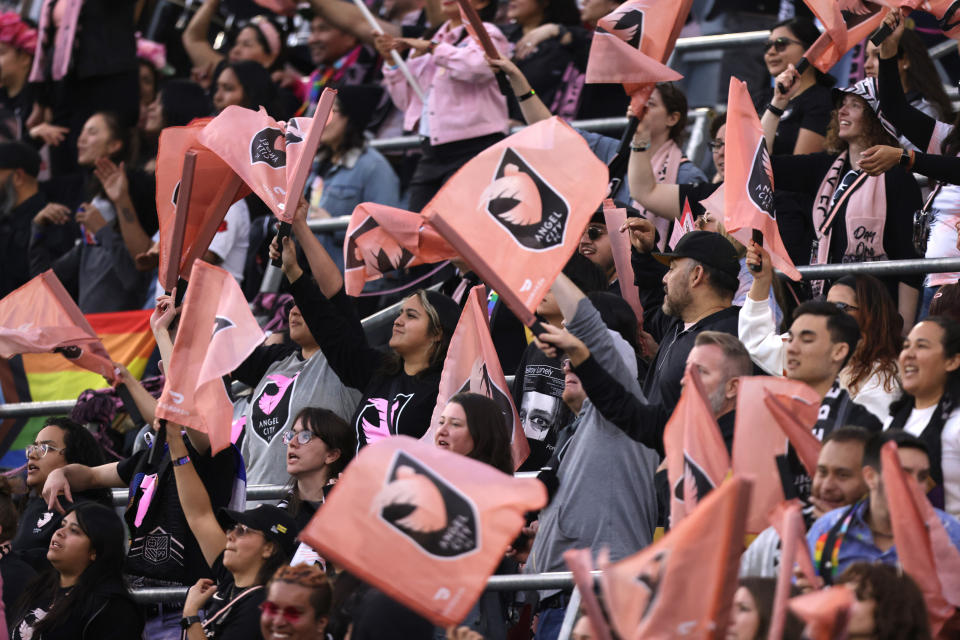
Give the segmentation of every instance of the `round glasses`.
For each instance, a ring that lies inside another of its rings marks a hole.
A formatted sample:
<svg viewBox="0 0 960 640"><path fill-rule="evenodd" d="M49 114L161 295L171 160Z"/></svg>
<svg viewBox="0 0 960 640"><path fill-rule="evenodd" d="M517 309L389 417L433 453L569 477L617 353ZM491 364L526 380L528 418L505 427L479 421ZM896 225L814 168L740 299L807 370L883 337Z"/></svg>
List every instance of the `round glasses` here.
<svg viewBox="0 0 960 640"><path fill-rule="evenodd" d="M295 438L300 445L307 445L312 439L320 437L309 430L305 429L300 431L288 431L283 434L282 439L283 444L288 446Z"/></svg>
<svg viewBox="0 0 960 640"><path fill-rule="evenodd" d="M49 451L61 452L65 449L55 447L47 443L40 443L38 444L34 444L28 445L25 449L25 453L27 457L31 457L35 455L39 458L43 458Z"/></svg>

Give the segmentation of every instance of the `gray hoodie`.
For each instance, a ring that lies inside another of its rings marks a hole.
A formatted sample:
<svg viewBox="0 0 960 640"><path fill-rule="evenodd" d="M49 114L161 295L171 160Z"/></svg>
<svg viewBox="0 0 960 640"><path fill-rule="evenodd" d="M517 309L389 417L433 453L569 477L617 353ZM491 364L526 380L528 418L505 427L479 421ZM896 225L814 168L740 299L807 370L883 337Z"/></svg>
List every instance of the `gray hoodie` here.
<svg viewBox="0 0 960 640"><path fill-rule="evenodd" d="M654 474L660 459L653 450L633 440L602 416L587 398L581 411L576 432L567 443L558 471L559 488L551 503L541 512L539 529L525 568L526 574L568 570L561 555L568 549L590 548L595 556L604 547L609 548L611 560L619 560L651 544L656 522L657 504L654 488ZM566 324L567 329L586 344L594 358L634 395L643 400L643 395L637 380L636 360L631 348L620 335L607 329L591 302L584 298L579 303L574 318Z"/></svg>

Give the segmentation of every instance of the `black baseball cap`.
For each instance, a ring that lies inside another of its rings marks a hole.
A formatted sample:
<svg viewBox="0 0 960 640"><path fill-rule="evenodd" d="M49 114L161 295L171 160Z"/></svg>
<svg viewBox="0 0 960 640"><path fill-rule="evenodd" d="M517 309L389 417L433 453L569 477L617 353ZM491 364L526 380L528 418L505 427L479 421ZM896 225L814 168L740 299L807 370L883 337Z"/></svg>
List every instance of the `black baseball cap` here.
<svg viewBox="0 0 960 640"><path fill-rule="evenodd" d="M39 173L41 162L41 158L36 150L24 143L15 141L0 142L0 169L21 169L33 177L37 177Z"/></svg>
<svg viewBox="0 0 960 640"><path fill-rule="evenodd" d="M221 508L217 514L217 520L223 530L228 530L236 524L242 524L263 534L266 539L279 544L286 557L292 557L296 549L297 524L289 513L275 506L262 504L242 512Z"/></svg>
<svg viewBox="0 0 960 640"><path fill-rule="evenodd" d="M696 230L687 233L681 238L673 252L652 254L659 262L668 265L673 258L690 258L718 270L722 273L738 279L740 271L740 265L735 248L730 241L718 233L708 231Z"/></svg>

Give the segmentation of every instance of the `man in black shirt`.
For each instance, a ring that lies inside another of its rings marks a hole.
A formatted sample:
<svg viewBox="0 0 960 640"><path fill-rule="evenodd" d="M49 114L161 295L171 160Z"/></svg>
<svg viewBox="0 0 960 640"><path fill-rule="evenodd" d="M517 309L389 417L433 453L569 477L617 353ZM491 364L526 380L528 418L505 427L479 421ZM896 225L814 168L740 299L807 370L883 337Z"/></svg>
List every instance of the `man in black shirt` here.
<svg viewBox="0 0 960 640"><path fill-rule="evenodd" d="M0 142L0 253L3 257L3 267L0 271L0 299L29 280L29 261L28 248L30 240L30 226L33 219L46 204L46 199L38 190L37 178L41 163L39 155L34 149L20 142Z"/></svg>
<svg viewBox="0 0 960 640"><path fill-rule="evenodd" d="M667 415L671 414L680 396L680 384L689 353L693 349L697 334L705 330L721 331L736 336L739 307L730 306L739 284L738 276L740 267L733 245L721 235L706 231L693 231L682 237L673 253L649 254L654 247L655 229L652 222L641 218L630 218L627 223L635 253L633 262L638 286L642 289L651 287L646 271L653 260L669 265L669 270L662 279L665 296L662 307L645 313L644 327L660 344L657 356L643 383L643 390L649 404L662 405Z"/></svg>

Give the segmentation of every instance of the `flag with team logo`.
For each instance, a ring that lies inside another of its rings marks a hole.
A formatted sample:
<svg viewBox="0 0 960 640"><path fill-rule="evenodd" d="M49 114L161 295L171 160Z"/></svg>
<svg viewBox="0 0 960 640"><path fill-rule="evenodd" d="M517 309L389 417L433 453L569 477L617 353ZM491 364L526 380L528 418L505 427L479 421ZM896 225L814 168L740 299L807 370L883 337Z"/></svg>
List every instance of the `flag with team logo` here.
<svg viewBox="0 0 960 640"><path fill-rule="evenodd" d="M682 519L692 513L700 501L723 481L730 468L730 459L696 367L688 366L684 375L681 396L665 428L664 441L669 485L671 527L676 527Z"/></svg>
<svg viewBox="0 0 960 640"><path fill-rule="evenodd" d="M158 278L161 286L169 292L176 288L178 277L189 279L190 268L194 261L200 259L209 246L231 204L248 195L250 191L235 172L217 155L199 142L198 136L211 119L193 120L188 126L164 128L160 135L156 168L156 201L159 224L159 261ZM188 152L194 157L191 161L187 159ZM180 196L186 197L181 203Z"/></svg>
<svg viewBox="0 0 960 640"><path fill-rule="evenodd" d="M439 426L439 418L449 399L458 393L471 392L483 395L495 401L503 414L504 422L503 427L509 435L514 469L518 469L529 455L530 448L510 392L495 348L491 339L486 309L485 287L479 284L471 290L449 345L440 380L437 402L432 415L431 425L423 439L431 443Z"/></svg>
<svg viewBox="0 0 960 640"><path fill-rule="evenodd" d="M353 296L360 294L366 282L378 279L385 273L424 264L439 262L457 257L456 252L433 228L425 224L421 214L392 207L368 202L357 205L351 215L344 243L344 280L346 294Z"/></svg>
<svg viewBox="0 0 960 640"><path fill-rule="evenodd" d="M57 352L78 366L101 375L108 380L115 380L113 364L102 342L52 269L41 273L0 300L0 357L9 358L17 354Z"/></svg>
<svg viewBox="0 0 960 640"><path fill-rule="evenodd" d="M793 473L781 473L781 469L790 470L788 453L790 440L763 399L768 392L776 395L776 399L798 418L799 422L812 428L816 421L821 399L818 393L804 383L790 379L766 376L741 377L737 399L736 420L732 453L732 468L734 473L765 479L754 488L747 525L747 533L758 534L768 526L768 514L788 497L785 490L798 491Z"/></svg>
<svg viewBox="0 0 960 640"><path fill-rule="evenodd" d="M528 127L479 153L453 176L423 210L423 216L466 261L477 275L497 292L515 315L529 327L535 320L534 311L571 255L576 251L584 229L604 198L608 188L608 171L579 134L556 116Z"/></svg>
<svg viewBox="0 0 960 640"><path fill-rule="evenodd" d="M226 108L207 125L199 136L201 143L216 153L234 170L282 222L292 222L295 209L302 195L322 133L334 103L336 90L324 89L312 118L297 117L285 122L279 122L270 117L262 107L258 112L235 105Z"/></svg>
<svg viewBox="0 0 960 640"><path fill-rule="evenodd" d="M440 627L460 624L480 597L488 580L525 523L524 513L544 507L547 501L546 489L537 479L519 479L501 472L491 466L406 436L395 436L365 446L346 469L332 493L301 534L300 539L337 564Z"/></svg>
<svg viewBox="0 0 960 640"><path fill-rule="evenodd" d="M633 97L632 105L638 117L642 117L644 106L656 82L676 80L683 77L665 65L672 52L694 0L628 0L599 20L592 42L586 74L588 82L623 82L626 93Z"/></svg>
<svg viewBox="0 0 960 640"><path fill-rule="evenodd" d="M606 562L606 552L599 553L598 564L602 572L600 583L604 604L609 614L611 625L619 637L630 640L652 638L706 638L723 637L737 584L740 556L743 550L744 526L753 480L735 476L728 479L701 502L698 508L658 541L636 554L613 564Z"/></svg>
<svg viewBox="0 0 960 640"><path fill-rule="evenodd" d="M185 297L171 360L165 366L166 380L155 412L158 417L205 432L209 437L213 454L231 445L232 408L222 377L237 368L263 340L265 336L253 316L236 280L224 269L199 261L194 266Z"/></svg>
<svg viewBox="0 0 960 640"><path fill-rule="evenodd" d="M808 48L803 57L812 65L823 73L827 73L849 50L869 36L880 26L889 9L881 5L907 4L889 0L877 2L853 0L804 0L807 5L824 26L824 33Z"/></svg>
<svg viewBox="0 0 960 640"><path fill-rule="evenodd" d="M774 190L772 166L760 122L745 83L731 76L729 86L727 120L725 134L724 224L726 231L746 246L750 243L754 229L762 232L765 249L769 252L774 266L794 280L800 280L800 275L794 266L780 236L775 215L773 198Z"/></svg>
<svg viewBox="0 0 960 640"><path fill-rule="evenodd" d="M854 591L845 585L828 587L789 599L789 607L792 612L808 624L804 635L812 640L842 640L847 637L846 631L850 616L850 610L854 601Z"/></svg>

